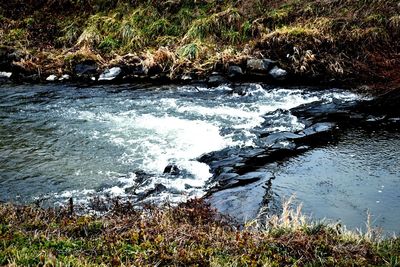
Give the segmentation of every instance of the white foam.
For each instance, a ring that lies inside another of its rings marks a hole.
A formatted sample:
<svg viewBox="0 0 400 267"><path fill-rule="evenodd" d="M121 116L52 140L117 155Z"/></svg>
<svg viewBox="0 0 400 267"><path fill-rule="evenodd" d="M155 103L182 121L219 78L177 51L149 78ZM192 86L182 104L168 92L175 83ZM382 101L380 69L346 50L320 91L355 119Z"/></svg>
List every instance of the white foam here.
<svg viewBox="0 0 400 267"><path fill-rule="evenodd" d="M132 171L137 170L142 170L154 176L148 185L139 188L137 192L145 192L160 183L167 187L169 193L163 192L157 197L180 200L204 194L203 187L211 175L208 166L194 160L202 154L223 149L229 146L254 146L256 136L252 129L261 125L265 121L264 114L280 109L287 110L301 105L321 100L330 101L337 99L352 101L360 98L356 94L337 92L321 93L323 92L307 93L302 90L277 89L265 90L260 84L249 85L249 94L245 96L224 93L233 91L226 85L211 89L207 88L187 86L179 88L180 92L207 94L208 90L215 98L198 99L195 97L177 96L174 91L160 92L160 97L151 95L136 99L119 99L117 103L111 102L104 106L91 105L82 109L76 108L62 109L58 112L70 120L80 120L80 125L87 123L96 124L96 129L84 129L78 133L85 135L86 130L87 138L96 144L100 141L108 143L121 153L116 157L115 163L130 167ZM105 189L102 193L109 194L113 196L126 196L126 189L135 185L136 177L133 173L123 174L101 170L99 174L120 183ZM294 116L289 113L271 120L269 131L294 131L303 129L304 125ZM164 168L171 163L176 164L182 172L180 176L174 177L163 175ZM60 197L92 194L94 190L63 192ZM228 129L227 133L221 133L221 129ZM76 175L82 175L80 170Z"/></svg>

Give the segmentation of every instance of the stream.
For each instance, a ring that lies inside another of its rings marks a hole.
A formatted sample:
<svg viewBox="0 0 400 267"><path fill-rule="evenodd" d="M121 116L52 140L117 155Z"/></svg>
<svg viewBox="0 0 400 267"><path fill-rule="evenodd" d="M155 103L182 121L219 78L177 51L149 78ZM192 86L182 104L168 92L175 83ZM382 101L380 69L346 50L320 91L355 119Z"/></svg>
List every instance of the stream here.
<svg viewBox="0 0 400 267"><path fill-rule="evenodd" d="M386 231L399 233L400 205L400 132L382 127L351 126L329 121L314 121L303 115L317 109L323 114L351 107L367 97L346 90L310 88L283 88L257 84L242 84L210 88L201 85L175 86L106 85L87 87L67 85L0 85L0 201L26 204L39 201L50 207L65 204L71 196L76 203L86 205L92 197L121 197L137 203L178 203L191 198L206 196L213 206L241 222L256 218L263 209L278 212L283 199L293 195L302 203L304 212L317 219L326 218L334 221L339 220L352 229L365 227L368 211L372 216L372 223ZM380 118L366 117L358 120L377 120Z"/></svg>

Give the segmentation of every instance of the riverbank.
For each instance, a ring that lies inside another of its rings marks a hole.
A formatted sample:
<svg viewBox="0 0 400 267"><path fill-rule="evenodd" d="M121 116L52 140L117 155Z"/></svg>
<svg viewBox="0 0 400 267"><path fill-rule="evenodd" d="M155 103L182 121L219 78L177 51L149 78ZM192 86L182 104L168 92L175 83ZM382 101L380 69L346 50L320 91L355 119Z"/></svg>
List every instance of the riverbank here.
<svg viewBox="0 0 400 267"><path fill-rule="evenodd" d="M138 210L129 205L114 201L109 211L104 216L75 215L72 205L61 210L49 209L45 210L29 206L0 205L0 264L14 266L96 266L100 265L125 266L163 265L178 266L196 265L201 266L281 266L294 265L298 266L311 265L344 266L398 266L400 259L400 243L399 238L379 239L371 228L366 234L353 233L346 230L340 225L328 225L322 222L314 223L306 220L299 209L291 207L290 203L285 206L281 215L271 218L266 227L256 221L245 226L238 228L227 219L218 214L201 200L192 200L176 207L167 207L159 208L149 207Z"/></svg>
<svg viewBox="0 0 400 267"><path fill-rule="evenodd" d="M394 88L399 86L400 48L399 42L400 32L399 1L298 1L294 0L278 1L181 1L168 1L161 3L154 1L137 1L130 3L123 1L94 0L85 2L66 0L59 2L47 0L35 1L27 5L26 1L12 0L0 4L0 19L2 26L0 33L0 68L3 78L19 82L49 82L71 80L82 82L97 80L107 81L140 82L146 81L175 82L205 81L212 85L232 80L247 80L289 84L335 84L346 87L367 86L371 89Z"/></svg>

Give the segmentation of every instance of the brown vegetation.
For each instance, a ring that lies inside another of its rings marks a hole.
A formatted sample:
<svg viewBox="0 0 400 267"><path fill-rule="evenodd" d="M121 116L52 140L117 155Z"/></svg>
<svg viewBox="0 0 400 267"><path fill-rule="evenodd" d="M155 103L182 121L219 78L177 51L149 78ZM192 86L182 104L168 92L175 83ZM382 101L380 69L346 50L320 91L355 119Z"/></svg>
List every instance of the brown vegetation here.
<svg viewBox="0 0 400 267"><path fill-rule="evenodd" d="M50 0L32 1L32 6L21 0L11 0L0 3L1 38L0 45L22 49L24 53L20 65L36 64L43 73L71 72L70 63L71 54L78 53L85 59L85 54L79 51L90 51L88 57L96 60L102 69L125 54L133 54L144 59L151 66L156 65L172 79L182 74L194 72L203 75L226 68L230 64L243 64L243 59L251 57L264 57L276 60L295 77L321 81L338 80L353 84L375 84L397 86L400 78L397 70L400 66L400 0L319 0L297 0L201 1L185 0L163 1L121 1L99 0L84 1L72 0L54 1Z"/></svg>
<svg viewBox="0 0 400 267"><path fill-rule="evenodd" d="M154 265L183 266L193 265L198 266L322 266L374 266L379 265L398 266L400 258L399 252L400 244L399 239L376 240L369 235L361 235L348 232L338 225L332 226L321 223L309 223L298 211L285 207L282 215L272 218L267 228L258 226L256 221L243 228L235 227L201 200L193 200L175 207L135 209L128 204L114 202L114 207L101 217L88 215L79 216L66 209L58 210L50 209L45 210L33 207L4 205L0 205L0 265L19 266L142 266Z"/></svg>

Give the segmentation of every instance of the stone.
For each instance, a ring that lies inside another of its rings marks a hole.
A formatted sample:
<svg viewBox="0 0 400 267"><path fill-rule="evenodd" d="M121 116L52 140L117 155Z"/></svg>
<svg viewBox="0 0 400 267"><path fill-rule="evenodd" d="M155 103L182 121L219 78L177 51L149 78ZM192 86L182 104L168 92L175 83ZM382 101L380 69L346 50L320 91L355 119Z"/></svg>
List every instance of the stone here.
<svg viewBox="0 0 400 267"><path fill-rule="evenodd" d="M176 164L168 164L165 168L163 172L165 174L178 175L180 174L180 170Z"/></svg>
<svg viewBox="0 0 400 267"><path fill-rule="evenodd" d="M46 79L46 81L56 81L57 80L57 76L53 74L51 75L49 75Z"/></svg>
<svg viewBox="0 0 400 267"><path fill-rule="evenodd" d="M250 95L249 89L246 87L238 86L240 87L236 87L230 92L233 94L235 94L239 96L245 96Z"/></svg>
<svg viewBox="0 0 400 267"><path fill-rule="evenodd" d="M98 80L101 81L110 81L115 79L119 77L117 76L120 76L122 72L122 69L119 67L112 67L114 68L107 69L101 74Z"/></svg>
<svg viewBox="0 0 400 267"><path fill-rule="evenodd" d="M234 66L229 66L227 72L229 78L237 78L243 75L243 71L241 67L233 65Z"/></svg>
<svg viewBox="0 0 400 267"><path fill-rule="evenodd" d="M7 78L7 79L11 77L12 76L12 72L0 72L0 78Z"/></svg>
<svg viewBox="0 0 400 267"><path fill-rule="evenodd" d="M257 72L266 73L273 68L273 67L276 63L275 61L268 59L248 59L247 62L247 69L252 72Z"/></svg>
<svg viewBox="0 0 400 267"><path fill-rule="evenodd" d="M153 189L150 189L144 192L137 194L138 200L143 200L149 197L149 196L159 194L163 192L168 190L168 188L164 185L159 183L155 185Z"/></svg>
<svg viewBox="0 0 400 267"><path fill-rule="evenodd" d="M70 79L70 75L66 74L63 74L60 78L59 80L61 81L64 80L69 80Z"/></svg>
<svg viewBox="0 0 400 267"><path fill-rule="evenodd" d="M189 74L186 74L182 75L180 79L183 81L189 81L193 79L191 75Z"/></svg>
<svg viewBox="0 0 400 267"><path fill-rule="evenodd" d="M215 74L211 76L208 79L208 85L211 86L218 86L220 85L228 82L224 77L218 74Z"/></svg>
<svg viewBox="0 0 400 267"><path fill-rule="evenodd" d="M296 139L303 137L303 135L293 133L289 132L275 132L277 133L272 133L266 137L260 139L261 142L259 143L263 143L265 147L271 146L277 143L284 141L288 141Z"/></svg>
<svg viewBox="0 0 400 267"><path fill-rule="evenodd" d="M276 66L275 66L269 71L269 75L276 80L284 80L287 76L287 71Z"/></svg>
<svg viewBox="0 0 400 267"><path fill-rule="evenodd" d="M303 130L302 133L307 136L313 135L318 133L329 132L327 131L332 131L335 126L335 123L325 122L323 123L317 123Z"/></svg>
<svg viewBox="0 0 400 267"><path fill-rule="evenodd" d="M97 65L94 61L90 60L86 60L88 61L85 61L76 65L75 68L75 74L78 76L93 75L97 74Z"/></svg>

